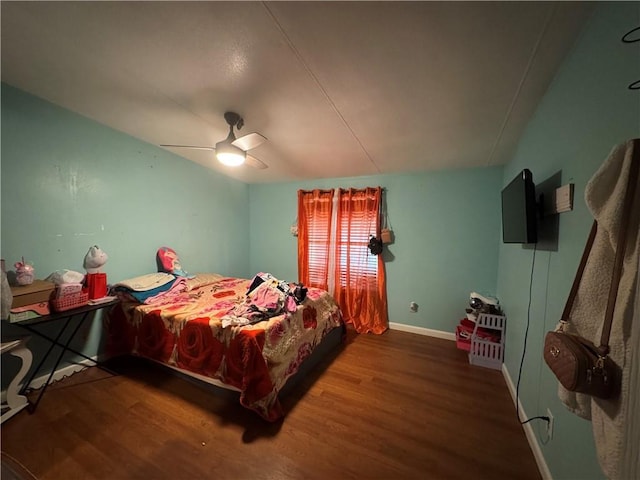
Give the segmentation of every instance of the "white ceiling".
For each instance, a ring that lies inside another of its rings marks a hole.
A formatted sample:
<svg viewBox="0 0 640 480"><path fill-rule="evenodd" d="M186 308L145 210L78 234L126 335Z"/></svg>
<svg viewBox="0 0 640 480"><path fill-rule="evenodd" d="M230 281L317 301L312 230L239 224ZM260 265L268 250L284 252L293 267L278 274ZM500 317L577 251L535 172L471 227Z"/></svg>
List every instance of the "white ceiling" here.
<svg viewBox="0 0 640 480"><path fill-rule="evenodd" d="M172 149L179 155L243 181L255 183L499 165L508 162L527 123L591 11L592 5L575 2L34 2L2 2L2 81L152 144L182 144L212 146L229 133L222 114L229 109L243 115L246 124L238 135L258 131L270 140L250 153L270 166L266 169L222 167L207 150Z"/></svg>

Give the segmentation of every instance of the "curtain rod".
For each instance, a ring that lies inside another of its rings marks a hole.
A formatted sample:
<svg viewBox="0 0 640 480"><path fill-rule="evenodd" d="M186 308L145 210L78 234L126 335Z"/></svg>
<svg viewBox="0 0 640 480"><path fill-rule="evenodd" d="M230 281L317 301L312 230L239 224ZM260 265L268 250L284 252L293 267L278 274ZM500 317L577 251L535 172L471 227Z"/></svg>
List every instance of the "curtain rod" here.
<svg viewBox="0 0 640 480"><path fill-rule="evenodd" d="M301 189L297 190L306 193L316 191L326 193L339 188L345 189L349 189L352 188L358 190L363 190L369 188L380 188L382 192L386 192L388 188L379 186L377 187L360 187L362 188L355 187L351 187L345 188L339 187L328 189L313 189L309 190Z"/></svg>

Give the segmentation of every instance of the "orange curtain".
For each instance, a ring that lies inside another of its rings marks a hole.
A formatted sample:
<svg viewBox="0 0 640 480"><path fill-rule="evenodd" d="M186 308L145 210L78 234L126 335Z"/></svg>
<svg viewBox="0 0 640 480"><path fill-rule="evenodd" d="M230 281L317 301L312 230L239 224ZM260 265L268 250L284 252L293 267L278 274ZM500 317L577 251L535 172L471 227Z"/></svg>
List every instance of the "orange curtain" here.
<svg viewBox="0 0 640 480"><path fill-rule="evenodd" d="M346 322L352 324L359 333L372 332L378 334L388 329L388 319L384 263L380 255L373 255L367 247L371 235L380 237L380 209L382 193L381 187L374 188L339 190L336 225L335 274L335 290L334 295L342 310Z"/></svg>
<svg viewBox="0 0 640 480"><path fill-rule="evenodd" d="M329 253L333 200L334 190L316 190L310 191L298 190L298 265L299 281L305 285L328 290L328 275Z"/></svg>

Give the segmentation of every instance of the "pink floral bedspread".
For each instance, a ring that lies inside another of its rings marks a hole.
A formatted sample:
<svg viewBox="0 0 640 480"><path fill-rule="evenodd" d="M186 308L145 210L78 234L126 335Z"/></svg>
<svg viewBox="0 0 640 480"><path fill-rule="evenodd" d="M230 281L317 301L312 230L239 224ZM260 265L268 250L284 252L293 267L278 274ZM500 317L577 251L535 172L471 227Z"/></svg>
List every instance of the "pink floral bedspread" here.
<svg viewBox="0 0 640 480"><path fill-rule="evenodd" d="M222 327L221 318L230 312L238 302L243 302L250 280L233 278L224 278L194 290L173 295L167 301L147 305L125 301L113 308L107 320L107 350L110 355L134 354L218 380L240 390L240 403L270 421L278 420L284 414L278 399L278 393L289 377L296 373L301 363L307 358L328 332L342 324L342 317L338 306L327 292L310 287L306 298L294 313L279 315L252 325Z"/></svg>

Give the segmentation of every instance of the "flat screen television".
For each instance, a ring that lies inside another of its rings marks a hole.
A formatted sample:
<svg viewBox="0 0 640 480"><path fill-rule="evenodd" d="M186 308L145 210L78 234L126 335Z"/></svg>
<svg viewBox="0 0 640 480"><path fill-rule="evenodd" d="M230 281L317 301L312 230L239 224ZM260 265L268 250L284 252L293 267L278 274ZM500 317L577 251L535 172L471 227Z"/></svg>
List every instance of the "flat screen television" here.
<svg viewBox="0 0 640 480"><path fill-rule="evenodd" d="M502 219L503 243L512 243L531 244L537 242L537 207L536 202L535 187L530 170L524 169L501 191L502 205Z"/></svg>

